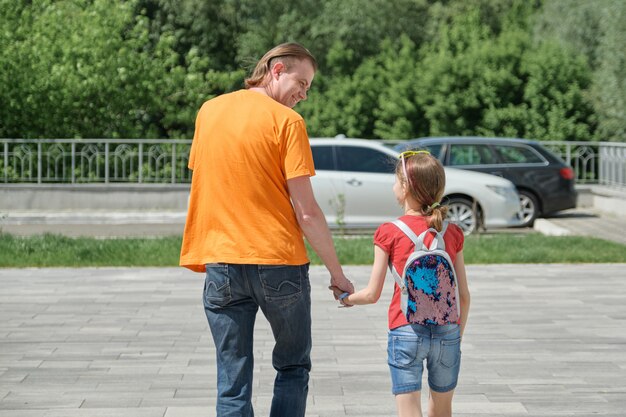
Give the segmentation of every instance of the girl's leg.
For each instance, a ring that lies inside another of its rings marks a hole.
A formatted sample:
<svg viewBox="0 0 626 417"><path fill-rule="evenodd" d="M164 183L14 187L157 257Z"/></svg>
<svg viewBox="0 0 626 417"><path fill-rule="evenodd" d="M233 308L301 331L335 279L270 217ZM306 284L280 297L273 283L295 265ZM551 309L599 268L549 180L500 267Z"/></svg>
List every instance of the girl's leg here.
<svg viewBox="0 0 626 417"><path fill-rule="evenodd" d="M391 373L392 385L392 392L395 396L399 417L422 417L421 391L424 362L428 355L431 343L429 328L416 324L403 326L389 331L388 343L388 361Z"/></svg>
<svg viewBox="0 0 626 417"><path fill-rule="evenodd" d="M452 400L455 389L457 385L461 359L460 342L460 329L458 325L447 325L433 326L433 337L431 347L427 361L428 373L428 379L430 390L428 405L428 417L451 417Z"/></svg>
<svg viewBox="0 0 626 417"><path fill-rule="evenodd" d="M395 395L398 413L398 417L422 417L421 404L421 391L416 391L408 393Z"/></svg>
<svg viewBox="0 0 626 417"><path fill-rule="evenodd" d="M441 393L430 390L428 405L428 411L427 413L428 417L452 417L452 401L454 390L449 391L444 393Z"/></svg>

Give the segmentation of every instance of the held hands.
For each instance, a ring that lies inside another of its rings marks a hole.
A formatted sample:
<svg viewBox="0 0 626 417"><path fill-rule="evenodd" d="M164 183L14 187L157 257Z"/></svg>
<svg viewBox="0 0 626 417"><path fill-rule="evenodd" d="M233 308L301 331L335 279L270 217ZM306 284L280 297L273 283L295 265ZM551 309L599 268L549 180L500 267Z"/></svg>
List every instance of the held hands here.
<svg viewBox="0 0 626 417"><path fill-rule="evenodd" d="M350 294L346 292L345 292L339 296L339 302L342 304L338 307L344 307L349 308L347 307L352 307L355 305L349 304L346 302L347 298Z"/></svg>
<svg viewBox="0 0 626 417"><path fill-rule="evenodd" d="M331 276L330 284L329 289L333 290L334 295L336 300L343 292L347 292L350 294L354 293L354 288L353 283L349 280L342 274L339 276Z"/></svg>
<svg viewBox="0 0 626 417"><path fill-rule="evenodd" d="M335 284L335 279L331 280L331 285L327 288L332 291L336 301L337 299L342 304L338 307L352 307L352 305L345 302L346 297L355 292L354 291L354 286L350 280L345 279L346 284L340 287L340 286Z"/></svg>
<svg viewBox="0 0 626 417"><path fill-rule="evenodd" d="M334 294L335 299L339 301L341 305L338 307L353 307L353 305L345 303L345 299L350 295L350 293L342 291L341 289L335 286L329 286L328 288L333 291L333 296Z"/></svg>
<svg viewBox="0 0 626 417"><path fill-rule="evenodd" d="M335 298L337 300L341 303L341 307L351 307L353 306L345 302L346 297L354 292L354 288L353 283L343 276L341 279L335 279L334 276L331 280L331 284L328 288L332 291Z"/></svg>

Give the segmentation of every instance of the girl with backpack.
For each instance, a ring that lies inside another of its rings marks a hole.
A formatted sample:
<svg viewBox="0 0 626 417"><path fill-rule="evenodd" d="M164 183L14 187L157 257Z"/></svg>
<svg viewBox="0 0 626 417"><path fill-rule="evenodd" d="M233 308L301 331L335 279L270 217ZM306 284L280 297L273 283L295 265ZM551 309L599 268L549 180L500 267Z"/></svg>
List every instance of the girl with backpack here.
<svg viewBox="0 0 626 417"><path fill-rule="evenodd" d="M464 234L458 226L445 222L447 207L441 205L445 184L445 172L440 162L426 151L408 151L402 153L396 166L396 179L393 189L396 198L404 210L404 214L395 222L382 224L376 231L374 237L375 258L369 283L365 288L353 294L342 293L339 298L342 305L347 306L376 303L380 298L388 265L394 273L396 282L389 310L388 363L391 371L392 391L395 396L399 417L421 417L421 387L425 360L430 391L427 417L451 416L452 400L459 374L461 353L460 348L461 339L467 320L470 302L463 255ZM437 247L442 250L435 254Z"/></svg>

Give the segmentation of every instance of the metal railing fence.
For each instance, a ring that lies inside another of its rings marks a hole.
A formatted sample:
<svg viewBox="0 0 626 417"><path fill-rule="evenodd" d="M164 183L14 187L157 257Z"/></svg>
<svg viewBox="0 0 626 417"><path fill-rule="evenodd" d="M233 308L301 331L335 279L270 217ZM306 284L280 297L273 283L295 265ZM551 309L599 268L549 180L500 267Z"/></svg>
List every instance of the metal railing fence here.
<svg viewBox="0 0 626 417"><path fill-rule="evenodd" d="M626 189L626 143L609 142L557 141L542 141L541 144L559 156L569 165L574 169L576 176L576 180L578 184L596 184L623 189Z"/></svg>
<svg viewBox="0 0 626 417"><path fill-rule="evenodd" d="M0 183L35 183L39 184L54 183L125 183L140 184L161 183L182 184L191 182L191 172L187 167L191 140L153 139L0 139ZM565 160L574 169L578 184L597 184L626 189L626 143L546 141L541 143Z"/></svg>
<svg viewBox="0 0 626 417"><path fill-rule="evenodd" d="M0 150L2 157L0 164L0 181L7 183L132 183L188 183L192 178L187 166L191 140L147 139L132 140L120 139L0 139Z"/></svg>

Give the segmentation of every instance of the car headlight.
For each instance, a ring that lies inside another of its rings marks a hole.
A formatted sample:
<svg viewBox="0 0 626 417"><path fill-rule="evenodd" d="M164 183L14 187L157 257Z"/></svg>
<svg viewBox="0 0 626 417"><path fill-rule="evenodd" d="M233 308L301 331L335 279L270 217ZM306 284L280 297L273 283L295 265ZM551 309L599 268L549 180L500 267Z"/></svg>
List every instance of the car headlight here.
<svg viewBox="0 0 626 417"><path fill-rule="evenodd" d="M511 198L516 199L518 198L517 193L514 188L510 187L502 186L491 185L487 185L488 188L498 194L506 198Z"/></svg>

